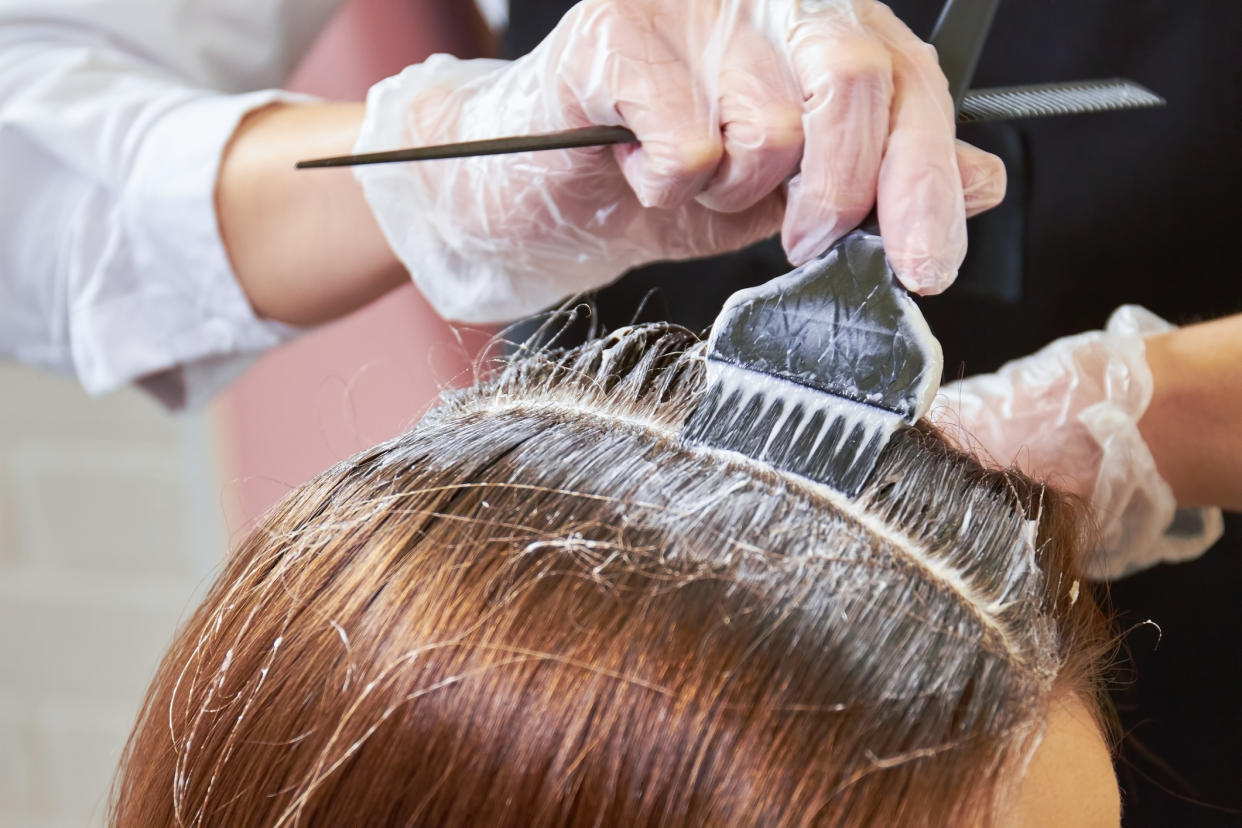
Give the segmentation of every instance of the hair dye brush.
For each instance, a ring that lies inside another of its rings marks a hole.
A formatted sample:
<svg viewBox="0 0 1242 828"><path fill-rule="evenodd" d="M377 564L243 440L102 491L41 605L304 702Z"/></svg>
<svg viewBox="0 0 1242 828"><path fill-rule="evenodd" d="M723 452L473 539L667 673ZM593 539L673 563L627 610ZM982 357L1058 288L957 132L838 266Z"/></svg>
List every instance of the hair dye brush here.
<svg viewBox="0 0 1242 828"><path fill-rule="evenodd" d="M896 280L875 226L869 221L837 242L825 254L788 274L731 296L713 325L708 344L708 393L682 429L683 440L733 451L829 485L853 498L862 489L893 433L904 424L912 424L926 412L938 388L942 370L941 349L911 297ZM948 0L932 35L955 105L959 108L999 0Z"/></svg>
<svg viewBox="0 0 1242 828"><path fill-rule="evenodd" d="M733 451L829 485L853 497L861 490L893 433L903 424L913 423L926 412L939 386L943 366L940 347L915 303L895 278L885 257L880 236L867 228L850 232L822 256L784 276L732 295L711 329L707 357L708 392L682 431L682 439Z"/></svg>

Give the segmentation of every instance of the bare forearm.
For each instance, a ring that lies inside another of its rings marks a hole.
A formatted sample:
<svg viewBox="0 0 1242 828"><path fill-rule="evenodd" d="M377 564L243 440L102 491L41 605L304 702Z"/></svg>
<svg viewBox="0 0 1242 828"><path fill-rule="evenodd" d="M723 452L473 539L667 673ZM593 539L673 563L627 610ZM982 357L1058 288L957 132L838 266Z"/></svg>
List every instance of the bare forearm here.
<svg viewBox="0 0 1242 828"><path fill-rule="evenodd" d="M1154 398L1139 424L1163 477L1170 483L1180 506L1216 505L1231 510L1242 510L1242 313L1211 322L1188 326L1147 340L1147 359L1154 376Z"/></svg>
<svg viewBox="0 0 1242 828"><path fill-rule="evenodd" d="M242 121L223 157L216 187L216 208L223 240L240 284L258 315L292 324L309 325L339 317L379 297L409 278L383 237L349 168L294 171L295 160L350 152L365 110L362 103L277 104L252 113Z"/></svg>

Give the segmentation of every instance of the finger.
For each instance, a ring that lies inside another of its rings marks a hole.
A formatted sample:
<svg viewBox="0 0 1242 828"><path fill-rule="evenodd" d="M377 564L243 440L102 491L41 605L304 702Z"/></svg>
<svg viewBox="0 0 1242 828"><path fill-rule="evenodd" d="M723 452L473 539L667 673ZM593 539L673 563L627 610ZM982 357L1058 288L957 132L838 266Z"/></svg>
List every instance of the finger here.
<svg viewBox="0 0 1242 828"><path fill-rule="evenodd" d="M953 281L966 251L965 209L962 177L958 167L954 111L946 80L935 59L934 50L920 41L886 9L871 20L872 29L891 44L895 81L892 126L880 171L877 196L878 216L888 258L901 282L911 291L926 294L942 292Z"/></svg>
<svg viewBox="0 0 1242 828"><path fill-rule="evenodd" d="M782 56L770 40L753 29L745 26L732 32L723 58L719 79L719 120L723 141L723 156L705 190L696 199L701 205L723 212L736 212L750 207L781 186L797 166L802 153L802 103L800 91Z"/></svg>
<svg viewBox="0 0 1242 828"><path fill-rule="evenodd" d="M771 236L779 230L786 205L783 189L776 189L746 209L735 212L721 212L696 203L689 204L678 211L678 220L665 222L663 226L663 248L669 252L671 258L692 258L730 252Z"/></svg>
<svg viewBox="0 0 1242 828"><path fill-rule="evenodd" d="M805 101L803 119L804 147L801 170L789 183L787 212L782 230L782 241L793 264L802 264L820 253L865 218L875 200L877 178L888 129L890 104L893 92L892 64L886 47L848 18L826 11L798 24L790 37L790 55Z"/></svg>
<svg viewBox="0 0 1242 828"><path fill-rule="evenodd" d="M966 217L971 217L997 206L1004 198L1007 180L1006 170L1003 161L997 156L958 139L956 145L957 161L962 183Z"/></svg>
<svg viewBox="0 0 1242 828"><path fill-rule="evenodd" d="M625 125L634 131L641 143L616 145L612 150L625 178L644 207L672 208L686 203L700 193L716 169L723 151L715 109L715 71L697 75L690 59L638 4L612 3L589 17L562 59L563 72L581 79L578 97L581 108L593 123Z"/></svg>

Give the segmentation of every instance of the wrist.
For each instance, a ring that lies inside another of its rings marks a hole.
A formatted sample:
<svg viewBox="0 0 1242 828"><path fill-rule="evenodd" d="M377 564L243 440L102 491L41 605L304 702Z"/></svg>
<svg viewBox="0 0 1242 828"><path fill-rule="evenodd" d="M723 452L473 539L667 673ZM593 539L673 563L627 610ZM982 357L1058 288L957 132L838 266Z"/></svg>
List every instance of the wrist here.
<svg viewBox="0 0 1242 828"><path fill-rule="evenodd" d="M253 111L240 122L221 160L215 195L220 231L234 271L257 315L296 325L311 325L339 317L375 299L405 281L405 274L378 228L349 169L295 171L294 162L300 158L345 154L350 150L363 116L360 103L279 103Z"/></svg>
<svg viewBox="0 0 1242 828"><path fill-rule="evenodd" d="M1147 360L1153 376L1153 398L1138 425L1161 473L1172 488L1179 505L1186 507L1212 505L1234 510L1242 509L1242 386L1235 369L1242 354L1242 317L1233 317L1213 322L1193 325L1147 339Z"/></svg>

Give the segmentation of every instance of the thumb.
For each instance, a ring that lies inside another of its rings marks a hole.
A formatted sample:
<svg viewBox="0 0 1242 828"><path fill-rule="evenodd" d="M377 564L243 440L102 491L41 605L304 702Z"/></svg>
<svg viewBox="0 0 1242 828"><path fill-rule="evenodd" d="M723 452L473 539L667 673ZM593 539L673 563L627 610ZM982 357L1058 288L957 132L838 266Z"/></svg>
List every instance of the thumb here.
<svg viewBox="0 0 1242 828"><path fill-rule="evenodd" d="M958 139L956 143L957 161L963 190L966 214L970 217L986 211L998 205L1003 199L1006 191L1007 175L1003 161L997 156Z"/></svg>

